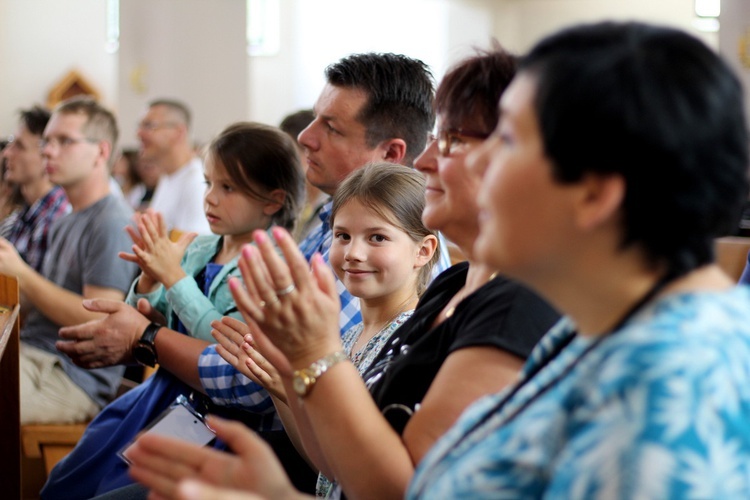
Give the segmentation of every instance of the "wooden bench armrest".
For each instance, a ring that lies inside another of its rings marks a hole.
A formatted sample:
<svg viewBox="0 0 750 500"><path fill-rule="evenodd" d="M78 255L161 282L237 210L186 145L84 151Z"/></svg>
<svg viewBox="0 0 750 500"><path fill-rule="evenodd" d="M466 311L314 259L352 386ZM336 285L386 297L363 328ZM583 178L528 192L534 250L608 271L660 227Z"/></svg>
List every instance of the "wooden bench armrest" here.
<svg viewBox="0 0 750 500"><path fill-rule="evenodd" d="M24 454L28 457L37 458L42 456L43 446L50 445L67 445L74 446L79 441L87 426L87 422L78 424L27 424L22 426L22 442Z"/></svg>

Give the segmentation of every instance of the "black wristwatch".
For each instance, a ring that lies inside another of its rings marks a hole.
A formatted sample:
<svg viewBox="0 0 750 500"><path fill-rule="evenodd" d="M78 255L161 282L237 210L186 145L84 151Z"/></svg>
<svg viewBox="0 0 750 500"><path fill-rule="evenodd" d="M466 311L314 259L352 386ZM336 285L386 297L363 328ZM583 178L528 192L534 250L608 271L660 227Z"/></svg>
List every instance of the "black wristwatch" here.
<svg viewBox="0 0 750 500"><path fill-rule="evenodd" d="M147 326L138 342L132 352L134 359L140 364L145 366L154 367L157 362L157 353L154 341L158 332L163 326L152 322Z"/></svg>

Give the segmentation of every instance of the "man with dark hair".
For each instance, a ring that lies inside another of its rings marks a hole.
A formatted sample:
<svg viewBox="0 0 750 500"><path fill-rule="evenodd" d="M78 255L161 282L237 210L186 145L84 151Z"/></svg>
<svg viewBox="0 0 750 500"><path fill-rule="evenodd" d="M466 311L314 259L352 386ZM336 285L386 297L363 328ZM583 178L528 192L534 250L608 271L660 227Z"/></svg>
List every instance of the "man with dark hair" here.
<svg viewBox="0 0 750 500"><path fill-rule="evenodd" d="M161 175L150 203L150 207L163 214L169 230L184 232L189 231L201 234L210 234L210 229L203 210L203 198L205 187L202 161L195 154L190 136L191 114L186 105L178 101L169 99L159 99L150 102L147 110L138 126L138 135L141 145L141 161L154 165L161 170Z"/></svg>
<svg viewBox="0 0 750 500"><path fill-rule="evenodd" d="M414 158L423 150L434 121L433 98L434 90L432 77L424 62L401 55L366 53L349 56L325 69L327 81L314 107L315 119L299 136L299 142L305 148L307 167L306 177L310 183L329 195L333 195L341 182L352 172L371 162L382 161L411 165ZM308 261L315 252L320 252L327 261L331 237L331 229L328 223L331 206L329 202L320 212L321 225L299 244ZM336 281L342 304L340 326L343 333L361 321L358 301L348 293L341 282ZM451 265L446 252L441 252L441 261L434 267L437 274Z"/></svg>
<svg viewBox="0 0 750 500"><path fill-rule="evenodd" d="M121 261L117 254L130 248L131 243L123 228L128 224L132 211L109 192L109 164L117 136L117 128L113 115L90 98L73 98L62 103L55 109L44 130L40 143L44 166L50 181L63 187L73 211L56 221L49 231L49 249L39 272L23 261L13 246L6 240L0 240L0 273L17 276L23 298L31 307L21 332L21 421L25 423L62 423L88 420L113 396L119 384L122 373L121 367L92 370L81 369L55 350L59 327L90 321L101 316L82 307L82 300L95 297L122 300L136 270L132 264Z"/></svg>
<svg viewBox="0 0 750 500"><path fill-rule="evenodd" d="M53 184L46 172L40 148L41 138L50 116L49 111L38 106L21 111L17 130L4 150L3 155L7 162L6 180L19 186L25 205L15 218L13 223L2 237L6 238L16 249L25 262L37 272L41 270L43 259L47 249L49 228L55 220L70 212L70 206L62 188Z"/></svg>
<svg viewBox="0 0 750 500"><path fill-rule="evenodd" d="M356 113L356 118L365 128L365 137L367 146L372 149L388 139L399 138L403 140L406 146L406 151L400 163L411 165L413 161L424 149L427 138L425 131L431 130L434 120L433 101L434 83L428 68L422 61L395 54L384 54L366 53L349 56L328 67L325 72L328 84L336 88L358 90L364 93L366 100Z"/></svg>

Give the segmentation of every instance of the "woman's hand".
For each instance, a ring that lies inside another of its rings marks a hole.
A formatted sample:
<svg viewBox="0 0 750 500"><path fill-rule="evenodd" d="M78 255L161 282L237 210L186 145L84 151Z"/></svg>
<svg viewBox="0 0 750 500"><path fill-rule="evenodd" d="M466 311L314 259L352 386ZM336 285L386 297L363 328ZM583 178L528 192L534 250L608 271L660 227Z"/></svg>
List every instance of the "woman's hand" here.
<svg viewBox="0 0 750 500"><path fill-rule="evenodd" d="M141 293L146 293L154 288L157 282L163 284L167 290L186 275L180 264L186 249L198 233L184 233L174 242L170 240L165 221L161 214L152 210L148 210L134 216L138 230L137 233L131 226L126 228L133 241L133 254L122 252L118 255L125 260L137 263L143 272L139 280L137 291Z"/></svg>
<svg viewBox="0 0 750 500"><path fill-rule="evenodd" d="M212 336L218 341L217 351L225 360L243 374L264 388L282 402L286 404L286 393L279 371L253 347L253 337L247 325L231 317L223 317L221 321L212 321Z"/></svg>
<svg viewBox="0 0 750 500"><path fill-rule="evenodd" d="M285 258L283 259L277 254L265 231L256 231L253 236L257 247L245 246L238 262L245 284L245 288L237 278L229 282L236 304L251 329L256 349L285 376L284 358L290 370L305 368L322 357L341 349L339 327L340 301L332 271L319 254L315 254L310 267L287 231L280 228L273 228L273 235Z"/></svg>
<svg viewBox="0 0 750 500"><path fill-rule="evenodd" d="M242 424L209 417L208 424L215 430L217 437L226 443L236 454L230 454L207 447L203 447L177 439L153 434L144 434L128 451L132 463L130 474L134 479L149 488L155 497L169 499L178 498L178 484L185 479L197 479L214 486L256 493L264 498L293 498L302 496L293 487L272 449Z"/></svg>

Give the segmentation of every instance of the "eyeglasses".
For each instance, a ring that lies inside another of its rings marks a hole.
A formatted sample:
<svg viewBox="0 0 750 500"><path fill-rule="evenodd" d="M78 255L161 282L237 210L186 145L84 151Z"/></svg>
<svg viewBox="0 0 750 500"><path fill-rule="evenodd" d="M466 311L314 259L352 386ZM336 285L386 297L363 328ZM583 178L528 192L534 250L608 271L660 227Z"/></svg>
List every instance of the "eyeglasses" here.
<svg viewBox="0 0 750 500"><path fill-rule="evenodd" d="M65 136L52 136L43 138L40 140L39 145L40 150L43 150L48 145L65 149L82 142L87 142L93 144L100 142L98 140L90 138L73 138Z"/></svg>
<svg viewBox="0 0 750 500"><path fill-rule="evenodd" d="M138 124L137 129L141 131L146 131L150 132L164 128L172 128L177 126L179 124L172 122L155 122L145 121Z"/></svg>
<svg viewBox="0 0 750 500"><path fill-rule="evenodd" d="M441 130L437 132L437 135L432 134L428 137L430 141L437 141L438 151L439 155L445 157L450 156L451 152L454 147L464 143L462 137L484 140L488 138L490 134L482 132L457 128L459 129L451 129Z"/></svg>

